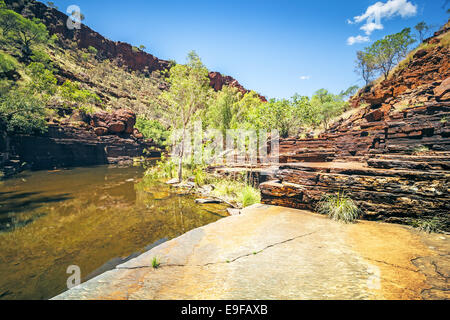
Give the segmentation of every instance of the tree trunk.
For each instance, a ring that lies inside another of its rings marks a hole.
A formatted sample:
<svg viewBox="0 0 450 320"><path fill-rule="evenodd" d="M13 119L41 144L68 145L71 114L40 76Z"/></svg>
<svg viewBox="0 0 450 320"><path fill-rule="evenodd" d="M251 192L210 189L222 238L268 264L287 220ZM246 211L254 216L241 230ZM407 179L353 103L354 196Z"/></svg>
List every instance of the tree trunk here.
<svg viewBox="0 0 450 320"><path fill-rule="evenodd" d="M185 131L186 129L184 127L183 131L182 142L180 153L180 155L178 167L178 179L181 184L182 181L182 168L184 153L185 135Z"/></svg>

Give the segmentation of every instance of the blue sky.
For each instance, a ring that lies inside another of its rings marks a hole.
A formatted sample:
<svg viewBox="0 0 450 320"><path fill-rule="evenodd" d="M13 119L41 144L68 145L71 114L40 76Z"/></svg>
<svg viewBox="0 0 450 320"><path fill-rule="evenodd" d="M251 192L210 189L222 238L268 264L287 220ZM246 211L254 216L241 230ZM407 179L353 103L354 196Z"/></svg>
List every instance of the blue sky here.
<svg viewBox="0 0 450 320"><path fill-rule="evenodd" d="M244 86L271 98L289 98L295 93L309 95L322 87L336 93L355 84L362 84L354 72L354 62L357 51L388 34L398 32L405 27L412 27L420 21L425 21L436 29L448 20L446 9L450 8L450 0L382 0L375 6L376 0L228 0L224 1L202 0L138 0L118 1L96 0L53 0L61 11L74 4L79 6L86 19L84 23L111 40L127 42L137 46L144 44L148 52L162 59L173 59L182 64L189 50L195 50L209 69L233 76ZM381 20L372 19L377 11ZM349 46L351 36L357 42Z"/></svg>

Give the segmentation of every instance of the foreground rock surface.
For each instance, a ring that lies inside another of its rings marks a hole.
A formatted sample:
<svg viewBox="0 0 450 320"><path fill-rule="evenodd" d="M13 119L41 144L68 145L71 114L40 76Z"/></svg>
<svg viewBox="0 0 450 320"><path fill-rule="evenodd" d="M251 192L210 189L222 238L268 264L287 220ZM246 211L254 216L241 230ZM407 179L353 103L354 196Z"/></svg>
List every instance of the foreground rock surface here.
<svg viewBox="0 0 450 320"><path fill-rule="evenodd" d="M448 256L450 245L448 236L423 234L407 227L371 222L363 222L353 225L340 224L323 217L299 210L261 205L257 205L243 210L241 215L230 217L190 232L178 238L165 243L134 259L55 298L59 300L68 299L216 299L444 299L448 299L450 266ZM150 266L154 256L161 260L161 267L155 270Z"/></svg>

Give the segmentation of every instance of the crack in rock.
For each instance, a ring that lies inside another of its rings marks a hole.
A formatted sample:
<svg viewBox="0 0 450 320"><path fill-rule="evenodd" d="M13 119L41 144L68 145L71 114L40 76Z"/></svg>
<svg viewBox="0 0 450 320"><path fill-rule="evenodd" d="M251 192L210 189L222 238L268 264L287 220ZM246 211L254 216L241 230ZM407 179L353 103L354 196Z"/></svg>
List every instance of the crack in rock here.
<svg viewBox="0 0 450 320"><path fill-rule="evenodd" d="M305 237L309 236L318 232L316 231L310 233L291 238L286 240L269 245L258 251L251 253L242 255L230 260L223 262L222 261L218 262L212 262L201 265L178 264L168 264L162 265L155 269L160 269L166 267L189 267L187 266L196 267L204 267L212 265L223 264L227 264L235 262L240 259L262 253L266 250L274 247L280 245ZM118 267L114 270L133 270L142 269L153 268L153 266L147 265L131 267Z"/></svg>
<svg viewBox="0 0 450 320"><path fill-rule="evenodd" d="M367 260L370 261L385 264L391 266L395 268L406 270L413 272L420 272L420 270L418 270L411 268L406 267L397 265L395 264L389 263L385 261L373 259L368 257L362 256L362 258Z"/></svg>

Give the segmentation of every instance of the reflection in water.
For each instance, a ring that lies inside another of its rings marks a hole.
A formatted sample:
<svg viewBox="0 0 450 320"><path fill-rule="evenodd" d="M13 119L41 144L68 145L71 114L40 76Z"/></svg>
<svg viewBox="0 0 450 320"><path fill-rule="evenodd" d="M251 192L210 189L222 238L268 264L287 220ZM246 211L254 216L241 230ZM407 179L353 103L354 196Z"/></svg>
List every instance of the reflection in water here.
<svg viewBox="0 0 450 320"><path fill-rule="evenodd" d="M142 178L143 170L137 167L119 168L102 166L59 171L26 173L0 183L0 299L48 299L66 290L67 270L68 265L77 265L81 268L82 276L84 281L112 268L169 239L174 238L188 231L215 221L226 215L225 207L221 205L195 205L193 197L176 195L164 184Z"/></svg>

